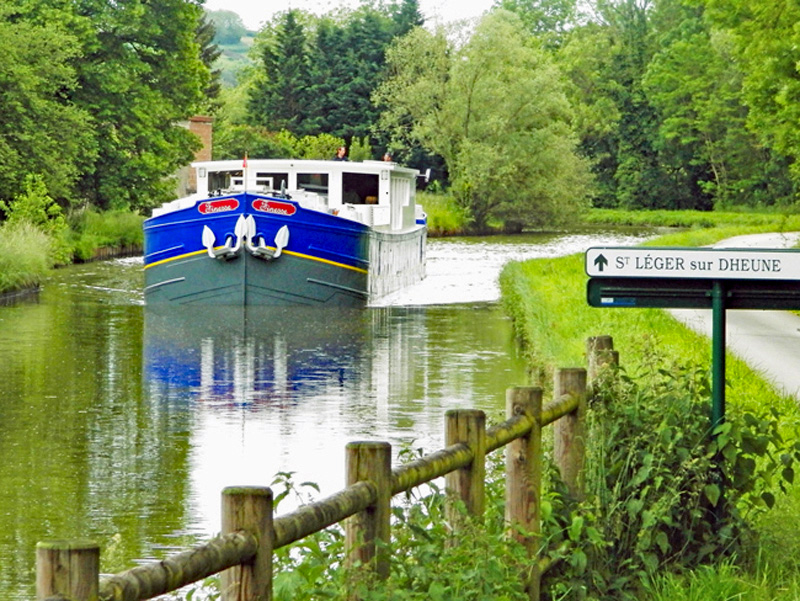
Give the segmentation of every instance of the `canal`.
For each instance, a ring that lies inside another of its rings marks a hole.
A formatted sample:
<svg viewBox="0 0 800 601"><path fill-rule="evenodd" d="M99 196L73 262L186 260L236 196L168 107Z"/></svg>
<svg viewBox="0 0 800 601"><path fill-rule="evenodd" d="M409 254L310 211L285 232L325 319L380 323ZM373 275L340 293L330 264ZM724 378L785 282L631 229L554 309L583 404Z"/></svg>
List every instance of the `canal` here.
<svg viewBox="0 0 800 601"><path fill-rule="evenodd" d="M502 415L506 387L526 384L526 367L516 348L510 324L498 304L497 274L505 261L582 252L591 245L630 245L642 239L640 235L593 232L504 238L431 240L428 249L428 279L387 299L379 306L357 311L223 307L157 308L143 306L141 258L79 265L56 271L36 298L0 309L0 559L0 599L17 600L33 598L35 544L49 538L91 537L102 545L102 571L112 573L191 545L219 532L219 492L228 485L271 485L275 480L315 483L317 499L341 489L344 482L344 446L353 439L390 441L395 456L403 449L437 450L443 446L444 412L452 408L482 408L494 422ZM299 500L291 495L277 513L291 509Z"/></svg>

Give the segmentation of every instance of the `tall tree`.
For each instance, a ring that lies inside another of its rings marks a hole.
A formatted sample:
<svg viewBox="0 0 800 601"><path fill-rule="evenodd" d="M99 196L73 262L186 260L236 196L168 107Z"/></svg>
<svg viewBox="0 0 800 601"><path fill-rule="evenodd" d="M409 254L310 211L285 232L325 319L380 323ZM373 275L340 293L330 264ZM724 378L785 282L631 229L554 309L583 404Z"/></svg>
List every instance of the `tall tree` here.
<svg viewBox="0 0 800 601"><path fill-rule="evenodd" d="M758 0L707 0L708 15L714 25L729 32L735 42L736 58L744 74L743 81L744 98L749 110L747 121L750 130L756 134L763 145L789 159L795 196L800 188L800 79L800 6L795 2L784 1L766 2Z"/></svg>
<svg viewBox="0 0 800 601"><path fill-rule="evenodd" d="M260 57L261 63L259 76L251 90L249 105L249 112L252 123L275 131L286 129L296 133L305 133L305 122L308 118L307 110L311 99L309 88L309 51L306 30L298 18L299 13L293 9L283 15L272 36L266 38L261 47Z"/></svg>
<svg viewBox="0 0 800 601"><path fill-rule="evenodd" d="M78 85L74 64L81 54L79 39L67 28L68 18L59 11L41 9L16 0L0 0L0 51L5 59L0 64L0 200L10 200L21 191L27 175L34 174L42 178L49 194L64 204L74 196L75 186L80 174L90 166L97 152L89 113L70 99Z"/></svg>
<svg viewBox="0 0 800 601"><path fill-rule="evenodd" d="M422 23L417 0L401 0L392 4L371 5L365 4L353 10L342 11L318 18L296 11L284 14L274 23L266 27L258 36L257 75L250 83L249 122L272 130L287 129L299 136L325 133L348 139L370 135L378 118L378 111L371 102L372 93L385 76L385 52L391 41Z"/></svg>
<svg viewBox="0 0 800 601"><path fill-rule="evenodd" d="M582 105L578 111L582 116L597 115L601 117L597 124L586 118L581 119L582 150L592 162L599 184L594 202L598 206L623 206L629 208L690 208L695 202L682 174L673 169L670 161L665 159L659 128L661 116L643 88L643 79L651 59L657 49L651 19L653 0L596 0L594 22L571 31L568 42L558 55L573 78L574 99Z"/></svg>
<svg viewBox="0 0 800 601"><path fill-rule="evenodd" d="M417 143L445 159L458 199L469 212L476 226L481 229L492 219L501 219L508 223L532 225L551 224L566 220L582 207L589 181L588 167L575 153L575 139L570 126L571 112L563 88L562 76L547 52L531 44L518 18L505 11L495 11L482 19L464 46L455 46L441 29L435 35L420 28L395 43L389 52L390 78L377 90L376 99L384 110L382 124L398 142Z"/></svg>
<svg viewBox="0 0 800 601"><path fill-rule="evenodd" d="M215 23L207 18L207 13L203 13L200 18L196 34L197 41L200 51L200 58L202 62L209 71L210 75L209 81L204 91L204 96L211 106L216 106L218 102L217 99L221 91L221 71L213 66L223 53L215 43L216 35Z"/></svg>
<svg viewBox="0 0 800 601"><path fill-rule="evenodd" d="M748 110L744 100L743 83L744 76L735 57L735 42L728 31L710 28L702 6L681 0L661 0L654 21L660 35L659 48L645 73L644 86L651 101L661 114L660 132L663 161L684 179L690 196L696 200L694 207L708 208L700 203L705 199L715 207L755 204L766 205L784 201L791 193L784 162L762 145L747 126Z"/></svg>
<svg viewBox="0 0 800 601"><path fill-rule="evenodd" d="M235 12L226 10L206 11L206 20L213 24L215 33L214 40L218 43L224 45L234 45L240 43L241 38L247 33L247 29L244 24L240 16Z"/></svg>
<svg viewBox="0 0 800 601"><path fill-rule="evenodd" d="M83 175L81 185L83 195L98 207L128 207L144 209L173 196L172 184L166 178L191 160L199 141L179 124L193 114L204 99L203 92L209 81L209 70L201 61L197 33L202 10L196 3L179 0L160 0L156 4L145 0L76 0L73 4L83 46L83 55L77 65L80 85L73 95L74 101L92 115L99 148L98 157L93 169Z"/></svg>
<svg viewBox="0 0 800 601"><path fill-rule="evenodd" d="M577 0L496 0L492 8L506 10L518 15L522 21L527 31L549 45L560 46L567 32L577 24Z"/></svg>

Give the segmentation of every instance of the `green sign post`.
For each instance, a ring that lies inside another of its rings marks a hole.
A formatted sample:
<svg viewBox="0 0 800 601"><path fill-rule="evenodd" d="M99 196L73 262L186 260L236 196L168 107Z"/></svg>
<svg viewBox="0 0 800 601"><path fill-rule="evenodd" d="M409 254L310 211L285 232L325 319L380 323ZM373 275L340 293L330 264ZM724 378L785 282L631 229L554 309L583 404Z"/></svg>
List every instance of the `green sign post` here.
<svg viewBox="0 0 800 601"><path fill-rule="evenodd" d="M588 249L585 256L585 268L588 276L587 299L590 306L599 307L712 309L712 390L711 429L725 420L725 377L726 309L764 309L793 310L800 309L800 251L782 250L614 247Z"/></svg>

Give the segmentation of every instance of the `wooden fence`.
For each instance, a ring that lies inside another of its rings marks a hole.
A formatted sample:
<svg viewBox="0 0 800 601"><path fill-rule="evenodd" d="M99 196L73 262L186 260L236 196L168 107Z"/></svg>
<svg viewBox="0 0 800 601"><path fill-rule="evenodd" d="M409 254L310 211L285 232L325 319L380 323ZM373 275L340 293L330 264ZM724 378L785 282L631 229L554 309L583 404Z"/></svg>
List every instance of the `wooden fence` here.
<svg viewBox="0 0 800 601"><path fill-rule="evenodd" d="M484 412L475 410L455 410L446 412L445 448L392 470L390 446L384 442L351 442L346 447L347 487L331 496L273 519L271 489L264 487L230 487L222 491L222 534L209 542L182 553L100 579L99 546L90 540L43 541L37 545L36 594L40 601L145 601L220 573L222 601L269 601L272 597L272 551L345 520L345 563L374 571L378 579L389 576L390 504L392 496L444 476L449 499L460 499L472 515L481 516L484 508L485 455L508 445L506 457L506 521L531 558L530 569L520 576L531 600L540 598L540 576L549 566L539 557L542 427L554 424L554 458L570 494L581 497L584 449L582 417L587 409L587 370L581 367L556 370L552 401L543 406L542 390L530 387L510 388L506 395L507 421L486 430ZM588 379L593 382L601 365L618 362L611 338L603 335L587 341ZM453 523L459 523L455 503L449 502L446 510Z"/></svg>

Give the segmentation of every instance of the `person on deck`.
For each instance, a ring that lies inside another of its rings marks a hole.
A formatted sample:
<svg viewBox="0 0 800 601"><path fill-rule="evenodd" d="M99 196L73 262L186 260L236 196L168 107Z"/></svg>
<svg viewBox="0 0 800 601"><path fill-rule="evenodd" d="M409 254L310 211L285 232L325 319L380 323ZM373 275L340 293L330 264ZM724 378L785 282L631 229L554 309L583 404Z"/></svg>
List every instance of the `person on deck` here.
<svg viewBox="0 0 800 601"><path fill-rule="evenodd" d="M342 146L337 149L336 156L332 159L335 161L348 161L348 159L346 153L346 147Z"/></svg>

